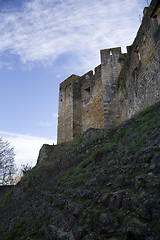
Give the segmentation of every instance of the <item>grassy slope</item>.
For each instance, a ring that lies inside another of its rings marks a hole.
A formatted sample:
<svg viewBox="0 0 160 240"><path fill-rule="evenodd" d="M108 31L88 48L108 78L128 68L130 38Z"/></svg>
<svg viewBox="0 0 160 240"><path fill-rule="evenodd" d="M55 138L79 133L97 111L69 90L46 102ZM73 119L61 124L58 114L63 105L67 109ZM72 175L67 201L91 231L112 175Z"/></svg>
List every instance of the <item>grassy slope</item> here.
<svg viewBox="0 0 160 240"><path fill-rule="evenodd" d="M118 239L158 239L160 232L159 226L160 222L160 185L159 181L160 169L160 103L153 108L148 110L118 127L109 131L103 130L89 130L82 136L76 138L69 143L51 147L47 158L30 171L15 188L7 193L0 201L0 206L1 222L0 231L1 235L0 239L35 239L111 239L112 236Z"/></svg>

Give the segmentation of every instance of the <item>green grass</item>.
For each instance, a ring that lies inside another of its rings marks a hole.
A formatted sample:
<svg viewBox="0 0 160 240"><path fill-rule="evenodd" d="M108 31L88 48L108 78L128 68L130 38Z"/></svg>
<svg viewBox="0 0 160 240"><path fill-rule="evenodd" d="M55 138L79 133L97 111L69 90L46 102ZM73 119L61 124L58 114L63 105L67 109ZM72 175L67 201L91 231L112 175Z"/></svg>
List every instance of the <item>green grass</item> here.
<svg viewBox="0 0 160 240"><path fill-rule="evenodd" d="M82 183L87 179L88 175L86 172L88 166L92 167L95 161L97 154L103 153L107 150L117 153L121 151L125 152L129 152L133 150L139 149L145 145L146 141L146 137L150 137L149 136L159 122L160 116L160 110L156 111L156 115L154 111L143 114L142 117L137 120L132 122L127 126L121 130L116 131L111 132L111 136L110 136L108 144L102 148L98 149L91 149L89 153L87 154L85 158L76 168L72 168L68 170L67 174L62 178L60 180L61 182L70 181L77 181L80 183ZM155 152L159 152L160 148L156 148Z"/></svg>
<svg viewBox="0 0 160 240"><path fill-rule="evenodd" d="M103 137L102 142L106 144L103 147L94 149L94 147L90 148L88 153L82 156L82 160L77 167L72 167L67 170L66 174L58 179L56 183L52 184L55 186L60 185L65 187L72 182L77 182L77 186L83 185L83 182L90 178L90 172L96 161L100 161L102 156L109 153L107 151L117 154L116 157L121 157L120 153L125 153L129 154L133 150L137 150L144 146L146 142L146 138L151 134L155 127L160 126L159 120L160 118L160 109L154 109L149 113L150 109L145 109L145 113L141 113L141 116L135 119L136 118L131 119L129 124L125 125L120 128L112 129L107 138ZM39 165L38 165L26 174L23 178L24 180L30 177L35 176L40 176L45 174L52 176L52 170L54 167L54 163L51 161L44 161ZM74 146L78 147L83 141L83 136L77 136L65 146L65 150L70 149ZM159 153L160 148L156 148L155 152ZM61 151L61 147L60 149L58 145L58 150L56 151ZM62 154L59 153L60 158Z"/></svg>
<svg viewBox="0 0 160 240"><path fill-rule="evenodd" d="M74 168L70 168L64 176L59 178L57 182L58 185L64 184L64 186L66 182L70 182L75 181L79 182L79 184L83 183L88 177L90 175L91 169L87 169L88 166L92 167L94 163L94 159L96 155L96 154L100 151L96 149L92 149L86 156L85 159L80 162L78 166Z"/></svg>
<svg viewBox="0 0 160 240"><path fill-rule="evenodd" d="M13 193L14 192L10 191L6 193L0 201L0 208L4 207L9 200L11 196Z"/></svg>
<svg viewBox="0 0 160 240"><path fill-rule="evenodd" d="M69 142L70 145L74 145L78 147L82 141L82 136L80 135L76 136Z"/></svg>
<svg viewBox="0 0 160 240"><path fill-rule="evenodd" d="M29 239L36 240L42 240L43 238L42 232L40 230L34 217L32 216L31 216L26 220L21 220L21 222L17 223L15 223L12 227L10 232L5 236L4 240L20 239L25 240L25 238L23 237L26 230L26 226L28 227L29 225L28 234ZM45 225L49 225L50 221L50 220L47 216L43 218L41 222Z"/></svg>

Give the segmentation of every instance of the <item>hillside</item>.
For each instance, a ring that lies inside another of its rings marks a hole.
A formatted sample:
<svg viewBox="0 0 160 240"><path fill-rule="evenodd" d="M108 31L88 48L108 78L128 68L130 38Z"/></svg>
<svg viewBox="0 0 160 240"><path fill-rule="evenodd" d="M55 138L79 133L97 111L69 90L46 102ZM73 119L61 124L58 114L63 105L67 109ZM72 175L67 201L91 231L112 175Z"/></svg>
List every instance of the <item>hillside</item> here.
<svg viewBox="0 0 160 240"><path fill-rule="evenodd" d="M86 240L103 240L107 239L118 240L138 240L142 239L151 240L160 240L160 103L140 114L121 125L109 131L101 129L101 130L90 129L81 136L77 137L70 142L53 146L45 145L41 150L37 166L26 174L18 185L10 188L4 192L1 189L0 200L0 239L5 240L39 240L44 239L48 240L59 239L77 240L81 239Z"/></svg>

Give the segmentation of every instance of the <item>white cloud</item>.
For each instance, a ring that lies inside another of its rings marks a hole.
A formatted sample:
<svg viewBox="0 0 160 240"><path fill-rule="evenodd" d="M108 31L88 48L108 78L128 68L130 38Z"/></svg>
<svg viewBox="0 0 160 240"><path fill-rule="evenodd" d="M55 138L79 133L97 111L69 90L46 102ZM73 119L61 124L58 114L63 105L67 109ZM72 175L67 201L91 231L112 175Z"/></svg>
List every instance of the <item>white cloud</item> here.
<svg viewBox="0 0 160 240"><path fill-rule="evenodd" d="M9 62L5 61L0 61L0 69L2 69L4 67L8 69L9 70L13 70L13 67Z"/></svg>
<svg viewBox="0 0 160 240"><path fill-rule="evenodd" d="M2 139L10 142L11 147L14 147L15 155L16 153L15 160L17 166L21 166L22 164L26 164L28 163L33 165L33 167L36 163L38 156L39 151L43 144L48 144L52 145L53 143L56 144L56 138L53 140L45 138L38 137L27 135L18 134L9 132L0 131L0 135L4 138Z"/></svg>
<svg viewBox="0 0 160 240"><path fill-rule="evenodd" d="M44 121L40 121L39 125L43 127L50 127L54 125L54 122Z"/></svg>
<svg viewBox="0 0 160 240"><path fill-rule="evenodd" d="M56 124L57 126L58 113L52 113L52 119L50 121L46 121L42 120L40 121L39 125L43 127L50 127L55 125ZM55 119L56 117L56 121Z"/></svg>
<svg viewBox="0 0 160 240"><path fill-rule="evenodd" d="M100 49L118 46L124 46L132 43L139 24L139 15L142 7L139 0L129 1L131 0L93 0L59 0L55 1L51 0L30 0L32 1L25 1L22 11L18 11L11 9L0 14L0 52L7 50L19 56L23 62L28 62L41 61L42 63L53 62L62 54L71 52L77 56L82 65L90 66L92 61L93 65L97 60Z"/></svg>

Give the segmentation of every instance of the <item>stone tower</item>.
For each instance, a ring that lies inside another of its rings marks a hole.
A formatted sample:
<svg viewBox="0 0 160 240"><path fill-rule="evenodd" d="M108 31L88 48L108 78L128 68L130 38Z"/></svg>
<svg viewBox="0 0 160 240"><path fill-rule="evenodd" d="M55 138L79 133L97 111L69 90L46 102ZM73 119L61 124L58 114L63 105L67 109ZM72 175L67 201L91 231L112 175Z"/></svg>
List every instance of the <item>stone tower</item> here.
<svg viewBox="0 0 160 240"><path fill-rule="evenodd" d="M82 76L73 75L60 84L59 103L58 133L58 143L65 142L71 140L75 136L81 134L85 131L90 128L110 128L114 126L116 122L115 116L116 106L116 100L114 95L116 94L116 79L121 69L121 65L119 62L119 58L121 55L121 48L115 48L113 49L101 50L101 64L95 68L95 75L92 70Z"/></svg>
<svg viewBox="0 0 160 240"><path fill-rule="evenodd" d="M72 75L60 84L59 103L58 130L58 137L57 142L60 143L69 141L74 137L81 134L89 128L111 128L130 118L133 115L154 104L160 100L160 5L159 0L152 0L152 1L149 7L144 9L144 16L136 37L132 45L127 48L127 54L121 54L121 47L102 50L100 51L101 57L101 64L95 68L95 75L92 70L82 76Z"/></svg>

